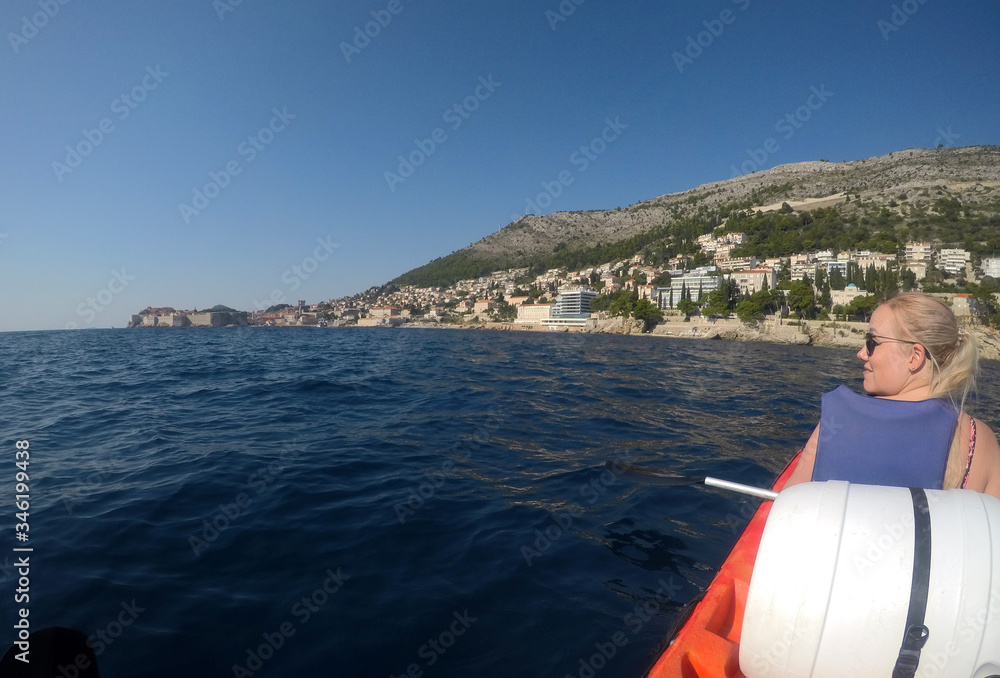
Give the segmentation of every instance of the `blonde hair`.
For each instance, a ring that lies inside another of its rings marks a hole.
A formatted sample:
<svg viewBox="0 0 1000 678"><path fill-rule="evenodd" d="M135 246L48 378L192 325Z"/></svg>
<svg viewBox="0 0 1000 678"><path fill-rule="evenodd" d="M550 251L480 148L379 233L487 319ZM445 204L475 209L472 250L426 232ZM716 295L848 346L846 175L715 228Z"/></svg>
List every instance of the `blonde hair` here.
<svg viewBox="0 0 1000 678"><path fill-rule="evenodd" d="M949 398L959 412L959 424L963 421L961 416L968 395L975 390L979 356L978 348L974 336L959 325L952 309L938 299L919 292L898 295L882 304L891 311L898 328L906 338L911 339L924 347L931 367L930 389L932 397ZM958 425L954 434L945 478L945 488L959 486L965 470L967 456L960 443L963 439Z"/></svg>

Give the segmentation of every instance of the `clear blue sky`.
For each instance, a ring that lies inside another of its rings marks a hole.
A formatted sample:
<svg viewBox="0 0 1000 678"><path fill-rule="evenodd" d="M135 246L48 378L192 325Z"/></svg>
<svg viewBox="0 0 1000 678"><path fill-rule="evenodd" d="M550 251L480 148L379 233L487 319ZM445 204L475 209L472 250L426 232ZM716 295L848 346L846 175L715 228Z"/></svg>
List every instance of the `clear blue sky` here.
<svg viewBox="0 0 1000 678"><path fill-rule="evenodd" d="M735 171L806 160L855 160L906 148L1000 143L1000 4L996 0L814 3L723 0L692 2L585 0L345 0L341 1L177 0L165 2L10 0L0 7L0 84L5 110L0 131L0 330L120 326L146 305L203 308L219 303L248 310L271 298L319 300L353 294L478 240L523 213L548 182L552 198L540 212L612 208L732 176ZM400 154L422 162L400 171Z"/></svg>

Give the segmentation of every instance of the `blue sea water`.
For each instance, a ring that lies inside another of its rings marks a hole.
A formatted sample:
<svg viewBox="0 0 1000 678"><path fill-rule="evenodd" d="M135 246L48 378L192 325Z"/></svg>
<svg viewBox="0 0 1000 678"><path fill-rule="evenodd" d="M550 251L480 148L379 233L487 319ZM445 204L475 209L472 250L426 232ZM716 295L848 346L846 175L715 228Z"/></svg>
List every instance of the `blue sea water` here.
<svg viewBox="0 0 1000 678"><path fill-rule="evenodd" d="M90 634L104 678L187 676L532 676L611 676L642 676L656 658L684 605L709 583L758 501L699 486L668 488L631 483L604 472L604 462L619 455L636 464L766 486L805 440L817 420L819 396L842 382L859 388L860 366L852 351L651 337L438 330L221 328L178 330L107 330L0 334L0 472L14 481L15 440L30 440L31 627L68 626ZM0 541L1 642L14 641L14 525L13 492L8 491ZM975 412L991 425L1000 418L998 365L987 363Z"/></svg>

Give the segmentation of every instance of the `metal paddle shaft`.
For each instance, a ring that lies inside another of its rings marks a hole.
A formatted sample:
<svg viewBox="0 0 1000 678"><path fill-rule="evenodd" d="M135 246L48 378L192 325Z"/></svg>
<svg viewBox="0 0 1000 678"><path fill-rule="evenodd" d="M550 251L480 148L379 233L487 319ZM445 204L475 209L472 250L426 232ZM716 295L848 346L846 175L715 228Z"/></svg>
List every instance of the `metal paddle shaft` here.
<svg viewBox="0 0 1000 678"><path fill-rule="evenodd" d="M764 499L775 500L778 496L778 492L774 491L715 478L711 477L705 477L704 484L745 494Z"/></svg>
<svg viewBox="0 0 1000 678"><path fill-rule="evenodd" d="M765 489L710 477L704 477L686 476L650 468L639 467L624 463L619 460L608 460L605 465L609 471L621 477L646 484L661 486L674 486L704 484L761 498L773 500L778 496L777 492Z"/></svg>

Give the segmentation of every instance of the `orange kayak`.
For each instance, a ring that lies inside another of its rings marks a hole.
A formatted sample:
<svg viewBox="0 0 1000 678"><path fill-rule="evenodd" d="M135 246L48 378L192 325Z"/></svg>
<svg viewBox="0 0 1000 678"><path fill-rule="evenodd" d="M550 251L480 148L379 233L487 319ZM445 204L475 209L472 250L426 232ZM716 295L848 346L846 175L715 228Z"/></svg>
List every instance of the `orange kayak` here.
<svg viewBox="0 0 1000 678"><path fill-rule="evenodd" d="M648 674L648 678L745 678L739 667L739 644L747 595L752 571L764 526L772 505L772 501L765 501L758 508L704 595L667 648ZM772 490L781 491L794 469L799 459L797 454L772 485Z"/></svg>

